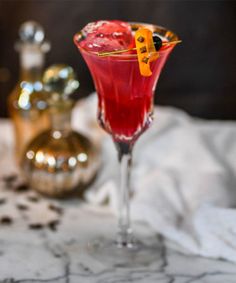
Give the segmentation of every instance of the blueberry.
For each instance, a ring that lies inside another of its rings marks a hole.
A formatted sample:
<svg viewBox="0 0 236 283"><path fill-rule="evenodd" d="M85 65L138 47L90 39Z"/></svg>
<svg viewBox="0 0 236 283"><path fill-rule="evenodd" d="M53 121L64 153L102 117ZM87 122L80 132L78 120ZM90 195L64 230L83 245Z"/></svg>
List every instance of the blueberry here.
<svg viewBox="0 0 236 283"><path fill-rule="evenodd" d="M153 40L156 51L160 50L160 49L162 46L162 41L160 37L155 33L153 33Z"/></svg>

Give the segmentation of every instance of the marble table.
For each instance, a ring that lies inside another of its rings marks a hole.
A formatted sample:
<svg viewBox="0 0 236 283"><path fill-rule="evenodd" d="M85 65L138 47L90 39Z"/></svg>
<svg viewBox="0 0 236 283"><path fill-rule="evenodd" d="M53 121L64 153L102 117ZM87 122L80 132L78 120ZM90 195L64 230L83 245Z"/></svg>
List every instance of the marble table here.
<svg viewBox="0 0 236 283"><path fill-rule="evenodd" d="M170 283L188 283L192 282L217 283L236 283L236 264L221 260L213 260L185 254L175 249L160 236L154 236L152 230L140 223L135 223L134 227L137 234L146 239L152 236L159 245L160 256L159 260L155 261L150 265L131 268L109 266L106 262L99 262L82 248L90 241L100 236L112 237L115 230L116 221L113 216L108 213L99 213L78 199L62 201L56 201L44 198L29 190L22 185L12 186L12 180L1 180L0 203L0 283L10 283L17 282L22 283L26 282L75 283L111 283L126 282L147 283L151 282Z"/></svg>
<svg viewBox="0 0 236 283"><path fill-rule="evenodd" d="M85 248L86 244L98 237L113 237L116 229L116 222L114 216L107 212L99 212L79 199L60 201L45 198L28 189L16 175L9 175L9 171L11 158L4 153L8 152L12 153L11 138L2 143L0 149L1 154L0 167L0 283L28 283L32 282L67 283L119 283L123 282L148 283L154 282L167 283L236 283L236 264L222 260L216 260L190 255L163 238L157 235L146 226L140 223L134 223L134 229L139 238L154 240L159 246L159 259L149 265L130 268L120 267L111 267L108 262L101 262L89 254ZM1 131L5 133L4 137L11 137L7 132L9 125L1 122Z"/></svg>

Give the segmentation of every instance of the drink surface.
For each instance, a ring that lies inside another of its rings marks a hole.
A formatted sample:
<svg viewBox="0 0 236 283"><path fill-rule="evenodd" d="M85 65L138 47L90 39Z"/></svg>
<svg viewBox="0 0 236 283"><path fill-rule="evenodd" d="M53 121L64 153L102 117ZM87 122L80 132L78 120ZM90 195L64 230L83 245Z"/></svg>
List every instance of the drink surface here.
<svg viewBox="0 0 236 283"><path fill-rule="evenodd" d="M153 95L159 76L168 56L173 48L173 46L160 50L158 59L150 63L152 74L150 77L141 76L136 51L130 51L114 55L103 57L99 56L93 52L104 52L116 50L129 49L134 47L134 35L132 32L131 25L124 23L120 29L121 23L118 21L112 21L112 26L111 30L108 21L101 25L94 23L99 27L92 29L91 34L86 27L82 31L83 37L77 44L89 68L93 78L98 96L98 118L101 125L106 131L112 135L114 140L121 142L133 142L150 124L152 120L153 104Z"/></svg>

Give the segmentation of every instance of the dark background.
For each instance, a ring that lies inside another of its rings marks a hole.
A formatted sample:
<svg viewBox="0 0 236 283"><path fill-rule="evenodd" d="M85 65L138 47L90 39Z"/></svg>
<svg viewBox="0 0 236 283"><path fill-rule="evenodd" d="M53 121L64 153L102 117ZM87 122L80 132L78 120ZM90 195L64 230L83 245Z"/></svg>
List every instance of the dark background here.
<svg viewBox="0 0 236 283"><path fill-rule="evenodd" d="M175 48L160 78L156 93L156 103L163 105L171 105L184 109L193 115L206 118L223 119L236 119L236 1L169 1L129 0L125 1L99 0L47 0L31 0L26 1L0 0L0 116L7 116L6 99L18 78L18 55L14 50L13 46L18 36L18 29L21 23L27 20L36 20L44 26L47 39L51 41L52 49L47 56L46 65L63 62L69 64L75 68L81 84L77 96L78 98L88 95L93 89L92 81L86 66L72 41L72 36L88 22L100 19L119 19L127 21L135 21L148 22L165 26L176 32L184 42Z"/></svg>

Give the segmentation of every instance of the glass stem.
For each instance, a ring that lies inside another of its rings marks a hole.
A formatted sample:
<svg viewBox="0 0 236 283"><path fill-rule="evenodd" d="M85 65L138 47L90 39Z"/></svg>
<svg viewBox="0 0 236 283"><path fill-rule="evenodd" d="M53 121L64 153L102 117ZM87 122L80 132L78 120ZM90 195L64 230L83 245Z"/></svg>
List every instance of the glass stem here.
<svg viewBox="0 0 236 283"><path fill-rule="evenodd" d="M118 206L119 211L118 226L117 245L120 247L133 247L133 239L132 230L130 224L130 209L129 205L130 187L130 176L132 156L132 144L114 142L118 150L118 155L120 166L120 190L118 195L119 199L119 208Z"/></svg>

